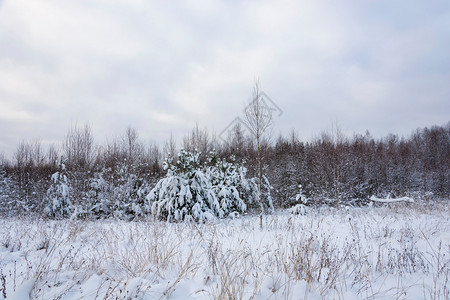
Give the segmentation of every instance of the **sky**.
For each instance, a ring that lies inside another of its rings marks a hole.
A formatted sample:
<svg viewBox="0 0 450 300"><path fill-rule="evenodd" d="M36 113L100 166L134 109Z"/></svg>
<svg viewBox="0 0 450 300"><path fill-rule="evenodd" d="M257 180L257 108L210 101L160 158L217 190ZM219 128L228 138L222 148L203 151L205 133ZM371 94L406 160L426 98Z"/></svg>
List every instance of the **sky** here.
<svg viewBox="0 0 450 300"><path fill-rule="evenodd" d="M162 144L172 134L179 141L196 125L218 135L241 113L251 98L256 79L260 87L283 112L274 118L272 134L286 134L294 128L302 140L308 140L336 124L347 134L370 132L376 138L392 133L407 136L419 127L446 124L450 119L450 0L418 1L414 0L320 1L268 1L264 0L234 1L194 0L180 1L115 0L0 0L0 152L11 156L21 141L39 140L45 145L61 142L72 124L90 124L97 144L122 135L128 126L136 129L142 142Z"/></svg>

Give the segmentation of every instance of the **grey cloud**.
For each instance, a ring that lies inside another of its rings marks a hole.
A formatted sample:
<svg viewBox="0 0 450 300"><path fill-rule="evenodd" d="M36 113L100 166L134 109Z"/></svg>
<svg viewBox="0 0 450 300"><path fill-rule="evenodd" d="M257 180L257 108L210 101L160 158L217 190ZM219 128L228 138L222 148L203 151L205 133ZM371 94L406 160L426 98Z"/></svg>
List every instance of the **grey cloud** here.
<svg viewBox="0 0 450 300"><path fill-rule="evenodd" d="M62 139L71 122L90 122L99 140L120 134L128 124L137 128L142 138L161 142L172 132L179 137L197 123L219 132L241 112L250 97L254 78L259 77L263 89L286 113L277 120L274 132L297 128L305 139L325 128L335 119L349 131L363 132L367 129L379 136L395 131L404 135L417 127L446 123L450 109L448 103L450 71L450 3L440 0L427 3L420 1L327 1L299 2L247 1L243 2L201 1L178 2L116 1L62 2L42 1L30 3L18 0L0 5L0 105L4 111L0 114L2 151L10 152L23 138L30 138L26 128L35 126L33 134L49 140Z"/></svg>

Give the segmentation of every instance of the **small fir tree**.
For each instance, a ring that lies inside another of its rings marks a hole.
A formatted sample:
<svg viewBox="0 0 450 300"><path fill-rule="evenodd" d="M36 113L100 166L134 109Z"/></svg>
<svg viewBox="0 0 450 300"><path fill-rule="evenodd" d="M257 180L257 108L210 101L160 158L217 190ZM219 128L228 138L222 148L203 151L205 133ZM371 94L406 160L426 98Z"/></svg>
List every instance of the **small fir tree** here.
<svg viewBox="0 0 450 300"><path fill-rule="evenodd" d="M308 198L305 196L302 185L299 185L298 188L298 192L296 195L296 200L297 204L290 209L290 212L295 215L306 215L307 213L307 208L305 204L308 202Z"/></svg>
<svg viewBox="0 0 450 300"><path fill-rule="evenodd" d="M89 183L89 189L87 193L87 199L89 215L96 218L103 218L111 216L111 208L109 196L109 185L104 178L105 170L99 173L95 173L93 178L90 178Z"/></svg>
<svg viewBox="0 0 450 300"><path fill-rule="evenodd" d="M59 171L55 172L51 177L51 183L46 195L47 203L45 210L46 215L51 218L60 219L69 217L72 213L72 203L70 197L70 187L68 178L68 174L64 163L61 161L58 165Z"/></svg>
<svg viewBox="0 0 450 300"><path fill-rule="evenodd" d="M234 157L232 156L229 162L224 159L217 158L217 155L213 152L211 152L208 159L209 163L214 165L207 167L206 172L208 177L211 182L212 188L214 193L217 197L223 217L227 217L231 213L242 213L246 211L247 207L242 197L245 195L246 188L244 187L248 185L245 175L246 170L243 166L236 166ZM254 190L258 189L255 185ZM240 175L244 173L244 177Z"/></svg>

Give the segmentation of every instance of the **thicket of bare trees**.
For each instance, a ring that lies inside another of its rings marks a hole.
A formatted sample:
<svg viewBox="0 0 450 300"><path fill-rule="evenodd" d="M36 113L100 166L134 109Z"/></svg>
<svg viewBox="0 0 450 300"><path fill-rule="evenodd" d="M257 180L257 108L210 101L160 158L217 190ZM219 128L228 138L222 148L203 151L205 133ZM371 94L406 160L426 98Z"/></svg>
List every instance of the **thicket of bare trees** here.
<svg viewBox="0 0 450 300"><path fill-rule="evenodd" d="M214 148L221 157L235 156L238 161L244 161L250 176L256 177L264 173L273 187L272 194L275 207L289 207L297 204L296 196L300 191L309 198L311 203L329 203L334 205L365 202L372 195L393 197L407 195L418 197L433 195L448 198L450 194L450 121L447 125L418 129L408 137L402 137L392 134L380 139L374 139L368 132L350 137L345 136L336 128L310 141L301 141L295 132L273 139L272 143L261 139L259 148L254 138L246 135L244 129L239 123L231 130L226 143L221 143L206 129L200 129L197 125L182 141L181 146L188 150L200 150L205 157ZM129 219L133 213L131 207L142 200L142 194L151 189L165 173L162 168L163 152L176 152L177 142L171 136L161 152L159 145L149 145L140 140L136 130L128 127L121 137L109 141L104 145L95 144L90 125L79 126L73 125L60 147L54 146L44 148L39 140L20 143L11 160L0 154L0 214L8 215L43 213L51 176L58 170L58 164L63 162L67 169L71 201L81 207L95 204L102 209L102 214L115 216L124 206L129 205ZM86 209L83 214L90 215Z"/></svg>
<svg viewBox="0 0 450 300"><path fill-rule="evenodd" d="M278 204L282 206L291 206L295 201L293 193L297 185L301 185L306 194L317 202L347 203L357 201L364 201L373 194L385 197L392 197L408 195L416 197L425 197L431 193L437 196L446 197L450 196L450 123L444 126L434 126L430 128L418 129L408 138L400 138L396 135L391 134L384 138L376 140L367 132L364 136L358 134L350 138L344 136L338 131L330 134L326 133L311 142L302 142L298 140L294 133L290 138L280 137L272 148L268 157L268 170L272 184L277 187L277 196Z"/></svg>

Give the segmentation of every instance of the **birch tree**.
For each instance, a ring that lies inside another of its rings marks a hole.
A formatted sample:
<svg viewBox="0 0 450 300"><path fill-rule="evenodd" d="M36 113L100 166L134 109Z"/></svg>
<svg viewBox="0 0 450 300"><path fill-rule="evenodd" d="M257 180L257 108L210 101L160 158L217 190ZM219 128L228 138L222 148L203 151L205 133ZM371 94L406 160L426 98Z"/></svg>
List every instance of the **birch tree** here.
<svg viewBox="0 0 450 300"><path fill-rule="evenodd" d="M261 194L261 187L263 183L262 160L261 144L264 137L268 130L273 124L273 118L272 111L267 104L260 89L259 82L257 81L254 86L251 103L246 108L244 112L244 119L251 132L256 143L257 149L258 173L258 199L260 207L260 224L262 228L263 204Z"/></svg>

